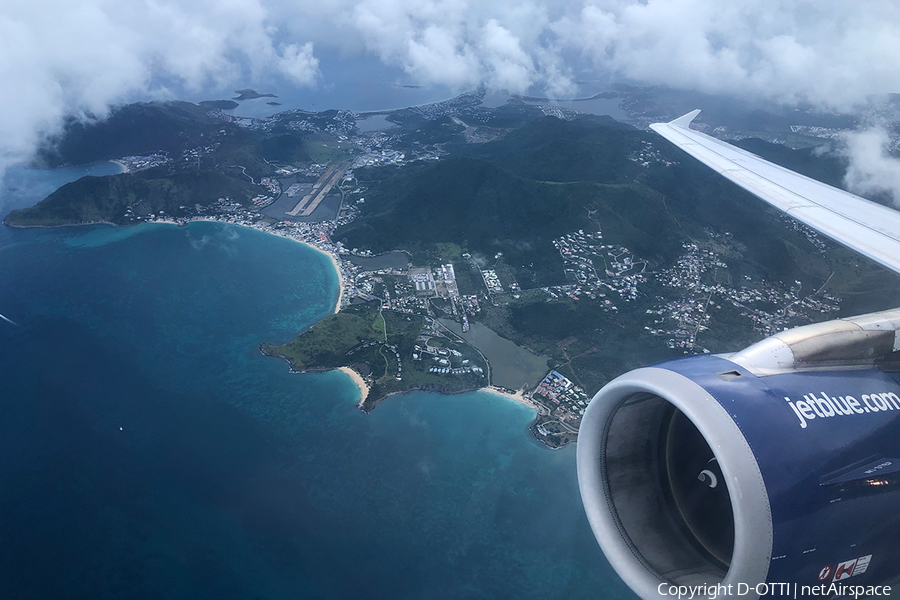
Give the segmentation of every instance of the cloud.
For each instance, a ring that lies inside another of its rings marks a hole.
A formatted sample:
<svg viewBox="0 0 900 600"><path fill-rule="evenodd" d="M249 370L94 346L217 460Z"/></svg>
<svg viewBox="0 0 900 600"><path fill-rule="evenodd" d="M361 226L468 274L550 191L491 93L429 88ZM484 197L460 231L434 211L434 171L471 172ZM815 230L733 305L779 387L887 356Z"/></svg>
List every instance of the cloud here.
<svg viewBox="0 0 900 600"><path fill-rule="evenodd" d="M644 2L602 1L585 3L577 13L565 15L551 25L563 45L582 53L596 68L634 79L722 94L740 94L787 101L810 101L821 106L847 108L866 99L868 95L898 91L900 76L890 59L900 48L900 10L894 2L878 1L867 3L865 11L849 3L832 0L813 2L778 0L767 3L764 11L755 0L735 0L725 3L709 0L648 0Z"/></svg>
<svg viewBox="0 0 900 600"><path fill-rule="evenodd" d="M900 53L900 7L892 0L870 0L863 9L843 0L772 0L762 11L757 0L586 0L206 0L69 0L8 0L0 4L0 74L6 91L0 98L0 166L27 157L44 136L57 132L65 115L104 115L110 105L140 98L167 98L185 90L228 90L230 86L260 83L278 74L299 86L316 86L330 77L320 71L317 51L348 55L369 54L403 70L420 83L443 85L457 91L482 84L519 93L531 90L557 96L573 94L576 78L625 78L642 82L792 102L805 101L827 108L848 108L866 101L869 95L900 91L900 77L892 59Z"/></svg>
<svg viewBox="0 0 900 600"><path fill-rule="evenodd" d="M313 54L313 44L308 42L301 46L294 44L289 44L285 46L277 60L278 69L298 85L310 85L315 83L318 73L318 60Z"/></svg>
<svg viewBox="0 0 900 600"><path fill-rule="evenodd" d="M845 134L843 138L844 143L843 154L849 159L849 166L845 178L845 183L850 191L860 194L889 194L895 205L900 209L900 161L890 155L891 140L887 131L879 126L862 131Z"/></svg>
<svg viewBox="0 0 900 600"><path fill-rule="evenodd" d="M12 0L0 4L0 75L5 91L0 97L0 172L10 163L27 159L44 137L58 132L65 116L91 114L103 118L111 105L133 99L171 97L170 86L191 90L221 88L246 79L255 80L277 71L299 84L312 85L319 74L311 42L281 42L272 28L265 6L257 0L191 0L183 3L169 0L140 0L124 3L107 0L75 0L66 3L49 0Z"/></svg>
<svg viewBox="0 0 900 600"><path fill-rule="evenodd" d="M480 49L487 72L487 83L496 88L522 92L526 91L535 79L536 73L535 64L530 55L523 50L519 40L510 30L499 24L497 20L491 18L483 28Z"/></svg>
<svg viewBox="0 0 900 600"><path fill-rule="evenodd" d="M436 83L456 88L477 86L480 78L479 66L471 48L467 44L459 45L450 32L438 26L430 26L413 39L408 40L404 61L404 66L409 73L423 83Z"/></svg>

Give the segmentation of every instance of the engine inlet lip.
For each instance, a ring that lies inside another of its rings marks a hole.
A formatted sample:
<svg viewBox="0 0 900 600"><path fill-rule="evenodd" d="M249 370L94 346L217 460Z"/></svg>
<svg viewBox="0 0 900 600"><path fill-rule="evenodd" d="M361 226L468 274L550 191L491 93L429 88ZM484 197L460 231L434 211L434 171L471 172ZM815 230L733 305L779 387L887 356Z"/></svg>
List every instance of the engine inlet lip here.
<svg viewBox="0 0 900 600"><path fill-rule="evenodd" d="M596 394L583 415L577 447L577 466L579 486L589 523L607 559L623 580L644 600L660 598L658 588L661 583L669 584L643 558L628 536L616 512L610 492L605 464L607 435L614 416L624 403L635 396L655 395L681 410L699 430L717 458L727 483L734 514L735 544L731 565L722 581L724 585L743 583L752 585L766 580L770 561L773 539L773 529L768 496L759 467L746 438L724 408L703 388L683 375L656 367L647 367L626 373L608 384Z"/></svg>

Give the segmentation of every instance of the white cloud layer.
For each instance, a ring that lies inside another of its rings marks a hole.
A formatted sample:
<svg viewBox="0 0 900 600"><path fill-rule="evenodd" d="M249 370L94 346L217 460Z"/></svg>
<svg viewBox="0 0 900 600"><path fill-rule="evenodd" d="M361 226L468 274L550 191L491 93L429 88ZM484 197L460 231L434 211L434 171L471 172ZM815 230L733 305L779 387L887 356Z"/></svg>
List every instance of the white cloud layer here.
<svg viewBox="0 0 900 600"><path fill-rule="evenodd" d="M900 76L895 57L900 55L900 6L893 0L870 0L864 7L841 0L773 0L762 5L756 0L479 0L73 0L6 0L0 4L0 77L6 90L0 97L0 166L27 157L44 135L57 131L64 115L104 114L109 105L140 96L166 97L164 82L185 89L210 89L257 82L277 73L301 86L313 86L329 77L320 71L316 51L374 55L384 62L404 69L414 80L462 89L482 84L519 93L535 87L554 95L573 93L575 76L584 77L584 64L597 76L614 76L711 92L789 101L805 100L824 107L848 108L873 94L900 91Z"/></svg>
<svg viewBox="0 0 900 600"><path fill-rule="evenodd" d="M849 160L849 165L844 182L848 189L859 194L889 194L896 206L900 209L900 161L890 156L889 152L891 141L888 132L879 126L862 131L846 134L843 139L845 145L842 151Z"/></svg>

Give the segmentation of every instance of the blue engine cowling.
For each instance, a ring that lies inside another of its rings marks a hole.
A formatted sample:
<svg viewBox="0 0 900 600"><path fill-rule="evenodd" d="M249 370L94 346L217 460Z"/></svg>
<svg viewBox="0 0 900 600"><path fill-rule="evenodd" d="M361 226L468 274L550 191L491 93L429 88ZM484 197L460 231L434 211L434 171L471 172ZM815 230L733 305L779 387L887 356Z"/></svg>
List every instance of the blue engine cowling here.
<svg viewBox="0 0 900 600"><path fill-rule="evenodd" d="M577 451L579 483L589 522L611 565L634 591L645 600L667 595L667 585L721 585L735 596L754 598L759 583L805 586L836 585L871 586L890 582L900 569L900 376L875 365L872 348L863 343L857 349L868 362L851 357L843 369L831 349L817 367L811 353L803 364L802 344L793 345L796 363L769 370L747 361L708 355L676 360L632 371L612 381L596 395L583 416ZM895 351L893 347L880 348L879 355Z"/></svg>

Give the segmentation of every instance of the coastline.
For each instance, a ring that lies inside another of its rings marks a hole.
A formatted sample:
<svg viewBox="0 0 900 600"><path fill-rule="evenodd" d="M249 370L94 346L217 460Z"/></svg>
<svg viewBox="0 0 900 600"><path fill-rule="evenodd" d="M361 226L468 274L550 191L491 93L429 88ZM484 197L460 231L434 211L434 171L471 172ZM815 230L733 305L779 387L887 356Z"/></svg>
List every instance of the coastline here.
<svg viewBox="0 0 900 600"><path fill-rule="evenodd" d="M109 161L120 166L122 170L120 174L129 173L130 173L130 170L126 163L123 162L119 160L114 159Z"/></svg>
<svg viewBox="0 0 900 600"><path fill-rule="evenodd" d="M363 379L356 371L349 367L339 367L338 370L349 376L354 382L360 390L360 399L358 403L358 407L362 407L363 404L368 396L370 389L369 387Z"/></svg>
<svg viewBox="0 0 900 600"><path fill-rule="evenodd" d="M339 286L338 297L335 306L333 314L336 314L340 312L342 306L344 295L345 283L341 269L337 259L333 254L324 252L330 259L338 276Z"/></svg>
<svg viewBox="0 0 900 600"><path fill-rule="evenodd" d="M369 386L357 371L350 367L345 366L339 367L317 367L306 369L295 370L294 366L289 358L283 355L269 353L263 348L264 344L260 344L258 348L259 352L264 356L271 358L280 358L287 362L290 374L317 373L324 373L334 371L340 371L351 378L358 388L360 392L360 399L357 403L357 407L365 411L364 406L364 402L368 398L370 390Z"/></svg>
<svg viewBox="0 0 900 600"><path fill-rule="evenodd" d="M204 222L223 223L254 230L286 239L303 245L328 257L338 277L338 296L334 307L333 314L340 312L345 292L345 283L339 260L334 254L305 241L281 233L234 222L208 218L195 218L185 222L166 218L144 222L149 223L172 225L182 227L192 222ZM528 408L540 414L541 410L537 404L525 396L521 389L513 393L495 386L485 386L467 391L487 392L511 400ZM336 368L352 379L360 391L360 398L356 406L368 412L376 406L366 409L364 406L370 392L370 387L360 375L353 369L345 366ZM130 227L104 222L70 224L71 226L88 225L108 225L114 227ZM392 395L408 393L415 390L411 389L400 392L393 392L378 401L376 405ZM41 228L59 227L58 224L53 226L30 226Z"/></svg>
<svg viewBox="0 0 900 600"><path fill-rule="evenodd" d="M472 388L449 392L436 392L442 395L455 395L476 392L485 392L506 398L535 411L540 415L540 409L538 405L529 399L525 397L523 391L519 390L512 394L499 388L492 386L486 386L478 388ZM407 390L391 392L379 400L369 409L364 411L369 412L382 402L395 395L403 395L418 391L427 392L435 392L432 389L416 387ZM353 371L346 367L340 367L341 370ZM358 407L363 408L361 401ZM365 389L368 391L368 385Z"/></svg>

